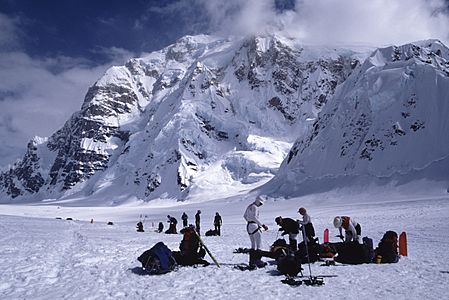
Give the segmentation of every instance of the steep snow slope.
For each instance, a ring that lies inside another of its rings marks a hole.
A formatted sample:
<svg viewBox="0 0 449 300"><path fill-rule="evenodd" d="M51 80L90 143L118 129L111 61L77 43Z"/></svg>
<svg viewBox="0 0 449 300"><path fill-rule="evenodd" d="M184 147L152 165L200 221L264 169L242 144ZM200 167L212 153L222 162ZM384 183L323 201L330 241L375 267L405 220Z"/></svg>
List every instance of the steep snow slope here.
<svg viewBox="0 0 449 300"><path fill-rule="evenodd" d="M132 200L147 200L160 197L183 199L191 193L200 197L201 191L218 188L223 194L238 189L243 184L259 184L272 177L294 140L302 136L310 129L307 119L313 119L332 96L336 88L359 66L360 55L350 50L304 47L291 40L275 36L256 37L240 40L224 40L208 36L183 37L175 44L145 57L132 59L123 66L113 67L89 89L81 109L68 120L64 127L47 139L36 138L29 143L27 153L22 161L0 176L0 192L4 203L15 197L23 201L34 201L42 199L83 199L87 196L99 204L117 204Z"/></svg>
<svg viewBox="0 0 449 300"><path fill-rule="evenodd" d="M389 47L374 51L358 71L353 73L337 90L333 98L321 112L308 137L298 139L283 163L276 177L262 189L266 192L290 196L320 191L359 183L366 186L367 182L374 182L378 184L400 184L421 178L425 178L440 182L440 188L446 188L449 180L449 94L449 50L438 41L430 40L397 47Z"/></svg>

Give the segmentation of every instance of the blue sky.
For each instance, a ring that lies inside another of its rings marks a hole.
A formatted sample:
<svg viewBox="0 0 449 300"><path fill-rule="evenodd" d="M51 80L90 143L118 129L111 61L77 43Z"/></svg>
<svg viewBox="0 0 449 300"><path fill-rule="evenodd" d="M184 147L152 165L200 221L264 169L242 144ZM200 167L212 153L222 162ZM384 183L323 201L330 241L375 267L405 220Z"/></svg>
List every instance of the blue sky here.
<svg viewBox="0 0 449 300"><path fill-rule="evenodd" d="M211 32L211 20L212 16L204 5L204 1L142 0L125 1L121 0L97 0L93 1L77 0L0 0L0 12L12 18L17 18L21 36L20 45L30 56L52 56L63 55L73 57L82 57L91 59L98 63L103 63L109 61L111 53L107 50L112 48L125 49L134 53L149 52L160 49L172 43L177 39L188 34L192 35ZM294 0L278 0L273 3L279 11L294 8Z"/></svg>
<svg viewBox="0 0 449 300"><path fill-rule="evenodd" d="M81 0L0 0L0 12L17 22L20 39L14 47L19 47L32 56L54 56L63 55L73 57L80 57L92 59L97 63L104 63L110 59L108 49L114 48L125 49L134 53L147 52L159 49L171 43L178 38L187 34L194 34L207 31L207 15L201 12L201 7L193 1L180 2L176 1L138 0L134 1L108 0L85 1Z"/></svg>
<svg viewBox="0 0 449 300"><path fill-rule="evenodd" d="M49 136L63 125L70 115L79 109L88 88L112 65L122 65L130 58L165 47L180 37L188 34L211 33L224 36L257 34L274 32L296 38L306 44L366 44L375 45L400 44L421 39L437 38L448 44L449 38L449 24L448 1L443 0L248 0L88 0L0 0L0 167L10 164L23 155L27 142L34 136Z"/></svg>

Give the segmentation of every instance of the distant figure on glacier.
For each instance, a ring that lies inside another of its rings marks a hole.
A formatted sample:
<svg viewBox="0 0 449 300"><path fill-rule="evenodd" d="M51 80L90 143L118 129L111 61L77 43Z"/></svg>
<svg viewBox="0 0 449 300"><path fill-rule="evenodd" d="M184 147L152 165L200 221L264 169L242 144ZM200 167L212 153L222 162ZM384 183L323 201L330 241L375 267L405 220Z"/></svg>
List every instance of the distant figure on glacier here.
<svg viewBox="0 0 449 300"><path fill-rule="evenodd" d="M167 216L169 224L169 229L164 233L169 234L177 234L177 230L176 228L177 222L176 218L172 217L169 215Z"/></svg>
<svg viewBox="0 0 449 300"><path fill-rule="evenodd" d="M158 231L159 233L163 232L164 227L163 222L159 222L158 227Z"/></svg>
<svg viewBox="0 0 449 300"><path fill-rule="evenodd" d="M181 218L183 222L183 227L187 227L188 225L188 216L184 211L181 217Z"/></svg>
<svg viewBox="0 0 449 300"><path fill-rule="evenodd" d="M140 221L139 221L136 226L137 230L137 232L144 232L143 225L144 224Z"/></svg>
<svg viewBox="0 0 449 300"><path fill-rule="evenodd" d="M195 215L195 226L196 232L199 234L197 235L201 235L200 232L200 218L201 210L197 210L197 213Z"/></svg>
<svg viewBox="0 0 449 300"><path fill-rule="evenodd" d="M221 231L222 219L219 213L217 211L214 218L214 224L215 230L217 233L219 237L221 235Z"/></svg>
<svg viewBox="0 0 449 300"><path fill-rule="evenodd" d="M361 244L362 243L361 238L361 228L360 224L354 221L354 220L347 216L336 216L333 221L334 227L339 229L339 237L345 242L355 241ZM343 237L342 233L342 229L346 230L345 231L345 236Z"/></svg>
<svg viewBox="0 0 449 300"><path fill-rule="evenodd" d="M306 209L304 207L300 207L298 211L299 214L302 215L303 219L302 220L298 220L299 225L303 226L305 231L305 239L306 237L308 242L313 242L315 239L315 231L313 225L311 221L311 218L307 213Z"/></svg>
<svg viewBox="0 0 449 300"><path fill-rule="evenodd" d="M267 226L259 221L259 207L264 204L264 200L262 197L258 196L255 201L248 206L244 214L244 218L247 222L247 232L249 236L251 243L251 248L258 251L261 247L261 228L268 230Z"/></svg>

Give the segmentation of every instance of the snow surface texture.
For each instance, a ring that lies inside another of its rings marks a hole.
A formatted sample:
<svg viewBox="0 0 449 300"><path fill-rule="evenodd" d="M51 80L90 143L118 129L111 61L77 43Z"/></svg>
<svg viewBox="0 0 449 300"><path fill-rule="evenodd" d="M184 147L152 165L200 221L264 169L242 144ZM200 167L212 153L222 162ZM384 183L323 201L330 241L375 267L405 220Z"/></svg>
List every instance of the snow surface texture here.
<svg viewBox="0 0 449 300"><path fill-rule="evenodd" d="M324 228L330 228L331 238L338 232L331 226L334 215L348 215L356 219L362 226L363 236L373 237L375 247L386 230L407 231L408 235L409 256L401 259L397 264L368 264L349 266L324 267L317 263L312 265L312 275L338 275L333 278L324 278L325 285L320 287L293 287L280 283L284 276L278 275L275 264L252 272L235 270L230 264L248 263L247 254L232 254L234 248L250 246L242 216L245 208L254 198L249 196L244 199L238 197L205 203L171 207L163 207L154 203L139 207L79 207L75 208L50 206L1 205L0 226L0 299L248 299L280 299L301 297L308 299L446 299L449 265L449 241L446 236L449 229L449 196L415 199L383 197L376 195L363 198L332 193L285 200L279 199L269 199L260 209L261 220L269 226L269 231L263 233L263 248L267 249L276 238L277 228L273 219L279 215L298 218L297 210L299 206L306 206L321 240ZM191 223L197 208L202 210L202 232L211 228L215 211L219 211L223 218L222 237L202 237L208 247L223 266L218 268L212 264L207 267L183 267L174 272L158 276L143 275L136 257L159 241L163 241L173 250L177 250L182 236L159 234L153 231L159 221L165 222L167 213L180 219L182 212L186 210ZM147 215L143 233L135 232L135 226L141 214ZM114 226L107 226L106 221L114 221ZM72 217L75 221L65 221L66 217ZM308 275L308 269L305 265L304 273ZM95 223L88 222L92 217Z"/></svg>

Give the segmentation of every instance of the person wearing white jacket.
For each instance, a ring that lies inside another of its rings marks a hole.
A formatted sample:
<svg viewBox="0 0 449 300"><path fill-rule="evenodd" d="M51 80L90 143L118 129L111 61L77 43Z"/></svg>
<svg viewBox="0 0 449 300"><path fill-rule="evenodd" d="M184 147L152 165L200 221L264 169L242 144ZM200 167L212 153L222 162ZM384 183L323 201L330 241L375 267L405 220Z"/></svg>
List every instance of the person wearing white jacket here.
<svg viewBox="0 0 449 300"><path fill-rule="evenodd" d="M247 222L247 232L249 236L251 243L251 249L258 250L261 248L261 228L268 231L268 227L260 222L259 217L259 206L263 205L264 199L260 196L258 196L255 201L248 206L244 214L244 218Z"/></svg>
<svg viewBox="0 0 449 300"><path fill-rule="evenodd" d="M335 227L339 229L339 237L345 242L355 241L361 244L362 243L361 234L361 225L353 220L353 219L347 216L338 216L336 217L335 217L333 222ZM342 229L346 230L345 231L345 237L343 237L342 233Z"/></svg>

